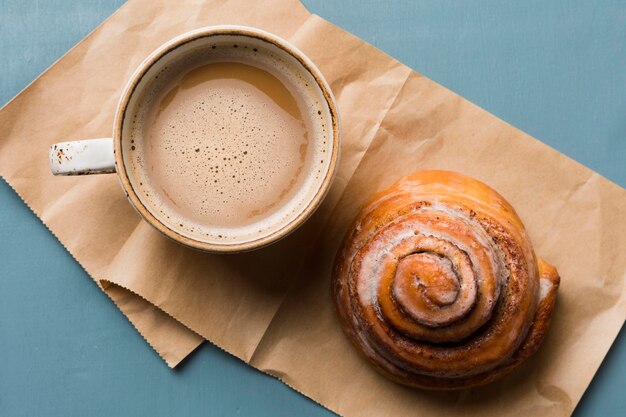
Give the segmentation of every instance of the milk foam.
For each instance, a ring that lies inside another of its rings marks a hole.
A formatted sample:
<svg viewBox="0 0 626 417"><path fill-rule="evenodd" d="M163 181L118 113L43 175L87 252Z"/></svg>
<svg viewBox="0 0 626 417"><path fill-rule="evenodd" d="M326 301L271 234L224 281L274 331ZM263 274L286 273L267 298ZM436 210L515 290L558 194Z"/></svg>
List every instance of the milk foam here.
<svg viewBox="0 0 626 417"><path fill-rule="evenodd" d="M287 60L267 48L225 41L215 43L208 54L204 51L189 53L164 67L149 85L144 86L141 100L137 100L123 150L130 178L144 205L167 226L186 236L199 240L220 243L237 243L263 237L283 227L307 206L324 178L331 150L329 136L331 129L328 111L321 92L311 76Z"/></svg>

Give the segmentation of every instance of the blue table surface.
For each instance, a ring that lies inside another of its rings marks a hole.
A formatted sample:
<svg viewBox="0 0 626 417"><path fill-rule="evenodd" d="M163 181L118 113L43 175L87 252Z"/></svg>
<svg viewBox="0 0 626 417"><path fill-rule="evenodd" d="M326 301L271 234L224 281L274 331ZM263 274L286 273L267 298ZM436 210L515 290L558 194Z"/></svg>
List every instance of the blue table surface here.
<svg viewBox="0 0 626 417"><path fill-rule="evenodd" d="M329 416L333 414L280 383L206 343L176 370L169 370L124 317L4 181L0 182L0 416L154 416L206 414L216 416ZM626 187L626 2L620 1L452 1L304 0L310 10L365 39L411 67L455 91L507 121L620 184ZM0 0L0 104L5 103L122 4L124 0ZM578 407L575 416L626 416L626 337L622 331Z"/></svg>

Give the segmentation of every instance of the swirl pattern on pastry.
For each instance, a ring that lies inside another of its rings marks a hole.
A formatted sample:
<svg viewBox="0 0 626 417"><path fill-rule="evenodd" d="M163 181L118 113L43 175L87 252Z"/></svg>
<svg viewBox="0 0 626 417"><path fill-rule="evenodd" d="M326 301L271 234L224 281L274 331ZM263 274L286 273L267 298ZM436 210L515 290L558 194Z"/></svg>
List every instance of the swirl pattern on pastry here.
<svg viewBox="0 0 626 417"><path fill-rule="evenodd" d="M559 280L556 270L535 256L522 222L505 199L485 184L457 173L442 171L418 171L374 196L358 214L338 253L333 274L334 299L344 331L360 352L380 371L391 379L410 386L435 389L457 389L485 384L506 374L537 350L547 329L555 301Z"/></svg>

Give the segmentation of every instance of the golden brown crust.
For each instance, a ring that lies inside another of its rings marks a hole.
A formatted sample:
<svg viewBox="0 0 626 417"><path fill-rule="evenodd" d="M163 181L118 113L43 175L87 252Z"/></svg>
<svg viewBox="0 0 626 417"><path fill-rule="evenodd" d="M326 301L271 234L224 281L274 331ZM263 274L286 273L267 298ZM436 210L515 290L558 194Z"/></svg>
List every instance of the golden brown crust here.
<svg viewBox="0 0 626 417"><path fill-rule="evenodd" d="M522 223L513 209L498 193L479 181L448 171L418 171L377 194L364 206L346 236L336 258L333 279L334 299L343 329L352 342L374 367L391 379L409 386L433 389L459 389L485 384L508 373L537 350L546 332L554 305L559 279L556 269L535 257Z"/></svg>

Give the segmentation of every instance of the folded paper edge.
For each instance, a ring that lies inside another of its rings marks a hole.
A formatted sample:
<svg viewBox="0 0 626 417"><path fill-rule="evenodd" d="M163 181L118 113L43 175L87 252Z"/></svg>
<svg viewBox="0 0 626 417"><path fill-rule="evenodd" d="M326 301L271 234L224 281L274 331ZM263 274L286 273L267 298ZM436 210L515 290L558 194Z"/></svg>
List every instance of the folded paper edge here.
<svg viewBox="0 0 626 417"><path fill-rule="evenodd" d="M106 292L106 288L102 284L102 280L96 279L89 273L85 267L59 238L55 232L43 221L41 217L26 200L24 197L5 176L0 175L0 177L16 194L24 204L35 216L39 221L54 237L58 242L81 268L98 286L113 302L129 321L138 332L171 369L176 366L201 344L201 341L184 356L177 361L168 360L146 337L143 331L139 327L124 311L116 302L111 295ZM177 321L182 326L186 328L191 332L191 330L178 321Z"/></svg>
<svg viewBox="0 0 626 417"><path fill-rule="evenodd" d="M102 287L103 291L125 316L145 341L158 355L167 365L168 367L173 369L183 362L190 354L202 344L206 340L201 336L163 310L151 303L143 297L130 289L102 278L99 282ZM131 314L124 310L124 309L108 289L112 287L117 287L140 299L154 309L162 313L187 331L191 334L197 337L197 341L185 350L184 354L173 357L169 354L166 354L162 348L158 346L156 342L150 339L138 324L131 318Z"/></svg>

